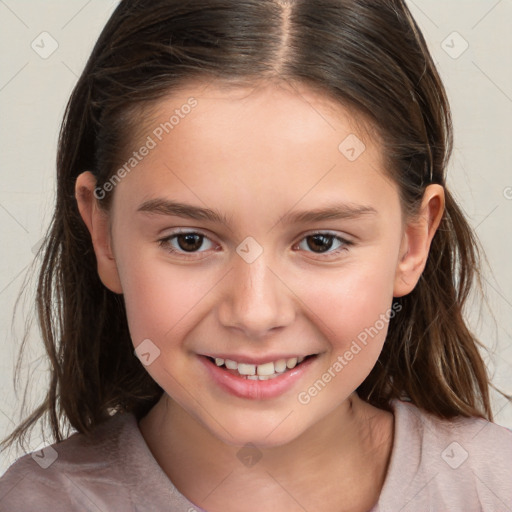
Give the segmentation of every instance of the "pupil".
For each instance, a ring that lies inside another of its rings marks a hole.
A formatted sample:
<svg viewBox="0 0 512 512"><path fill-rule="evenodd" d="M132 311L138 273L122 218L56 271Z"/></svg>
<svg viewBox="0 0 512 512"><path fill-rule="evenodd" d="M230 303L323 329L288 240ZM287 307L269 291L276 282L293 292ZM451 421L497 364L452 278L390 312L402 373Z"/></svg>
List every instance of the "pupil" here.
<svg viewBox="0 0 512 512"><path fill-rule="evenodd" d="M308 243L309 248L314 250L316 245L316 248L321 250L318 252L323 252L330 249L332 246L333 241L331 236L327 235L323 235L314 235L308 238L314 240L314 244Z"/></svg>
<svg viewBox="0 0 512 512"><path fill-rule="evenodd" d="M181 249L185 251L192 252L200 248L202 244L202 240L203 236L196 234L186 234L177 236L178 243ZM183 240L185 240L185 244L189 244L187 245L181 244Z"/></svg>

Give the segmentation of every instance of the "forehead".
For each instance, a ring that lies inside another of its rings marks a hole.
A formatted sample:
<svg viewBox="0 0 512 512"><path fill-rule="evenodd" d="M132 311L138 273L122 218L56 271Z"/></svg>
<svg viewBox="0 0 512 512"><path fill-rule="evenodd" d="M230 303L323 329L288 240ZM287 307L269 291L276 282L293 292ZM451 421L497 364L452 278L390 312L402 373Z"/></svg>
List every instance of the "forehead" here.
<svg viewBox="0 0 512 512"><path fill-rule="evenodd" d="M197 201L236 206L252 204L265 196L284 200L288 207L307 195L309 200L321 197L327 201L333 195L352 203L357 195L367 204L372 199L383 202L386 198L385 184L390 194L396 194L396 188L385 174L382 149L375 133L368 130L368 124L351 110L315 90L286 83L261 86L238 86L213 82L193 84L176 91L151 106L145 114L143 126L132 149L149 145L151 149L121 185L131 183L131 189L148 200L158 193L184 194Z"/></svg>
<svg viewBox="0 0 512 512"><path fill-rule="evenodd" d="M168 121L174 113L179 115L179 120L175 119L172 123L192 125L197 129L213 122L224 130L212 132L215 136L236 132L245 127L252 129L265 127L270 136L276 128L288 139L299 140L301 136L311 137L311 129L330 129L335 132L342 128L358 134L361 139L378 139L378 131L368 118L346 104L334 99L316 88L286 81L270 82L248 85L219 81L207 82L191 82L181 86L166 97L155 102L142 111L143 123L143 133L149 132L161 122ZM191 98L195 99L198 106L188 110L187 103L191 102ZM182 122L189 117L187 123Z"/></svg>

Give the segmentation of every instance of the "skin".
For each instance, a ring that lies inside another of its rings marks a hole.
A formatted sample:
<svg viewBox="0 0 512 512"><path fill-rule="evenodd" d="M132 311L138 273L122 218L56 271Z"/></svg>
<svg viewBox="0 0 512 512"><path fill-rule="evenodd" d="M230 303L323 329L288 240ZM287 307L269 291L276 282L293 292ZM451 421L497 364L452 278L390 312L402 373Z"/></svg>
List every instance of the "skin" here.
<svg viewBox="0 0 512 512"><path fill-rule="evenodd" d="M386 474L393 442L393 415L363 402L354 392L375 364L386 338L387 325L306 405L296 399L344 353L361 332L391 308L392 299L411 293L424 269L430 245L444 210L444 189L438 185L427 186L418 218L403 219L396 184L385 176L381 145L344 107L307 88L275 83L253 88L223 88L218 84L195 84L161 101L146 124L147 130L132 146L138 149L154 129L192 96L199 102L115 188L111 212L101 211L94 197L95 177L88 171L78 176L75 194L82 217L90 232L102 281L113 293L123 293L134 347L149 338L161 353L146 369L166 392L139 425L143 436L162 469L188 499L211 512L247 510L292 511L321 509L328 511L367 511L377 502ZM219 353L261 355L280 353L302 355L319 354L302 380L276 399L254 400L236 397L220 389L207 375L197 355ZM226 223L136 212L141 203L156 196L222 212L226 217ZM278 222L286 214L342 202L371 206L378 212L354 218L300 223ZM188 244L175 238L169 244L181 253L171 253L157 241L176 232L177 227L207 236L194 254L184 251ZM349 161L337 148L349 134L355 134L367 147L355 161ZM254 262L248 264L235 250L247 236L253 237L264 251ZM348 247L335 240L325 253L307 237L325 231L353 242ZM238 450L250 441L263 457L253 467L244 466L237 457Z"/></svg>

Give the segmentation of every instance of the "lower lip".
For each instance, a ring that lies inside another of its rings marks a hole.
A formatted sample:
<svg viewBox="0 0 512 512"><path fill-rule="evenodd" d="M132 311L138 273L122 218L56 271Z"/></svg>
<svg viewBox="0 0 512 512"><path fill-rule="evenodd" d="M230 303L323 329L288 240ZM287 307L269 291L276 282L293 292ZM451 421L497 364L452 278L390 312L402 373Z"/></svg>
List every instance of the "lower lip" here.
<svg viewBox="0 0 512 512"><path fill-rule="evenodd" d="M200 356L199 358L215 382L224 390L238 397L255 400L270 399L281 395L290 390L307 371L317 358L317 356L311 357L305 360L293 369L287 371L278 377L266 380L254 380L248 379L234 375L222 369L205 356Z"/></svg>

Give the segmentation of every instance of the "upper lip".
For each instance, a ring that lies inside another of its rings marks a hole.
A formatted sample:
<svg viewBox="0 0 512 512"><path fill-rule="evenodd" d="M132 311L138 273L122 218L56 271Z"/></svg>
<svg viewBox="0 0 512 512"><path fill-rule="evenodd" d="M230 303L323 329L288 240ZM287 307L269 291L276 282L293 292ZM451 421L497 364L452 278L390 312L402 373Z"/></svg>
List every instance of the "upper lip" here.
<svg viewBox="0 0 512 512"><path fill-rule="evenodd" d="M292 354L276 354L264 356L256 357L247 355L225 354L203 354L204 356L214 358L214 359L219 358L226 360L227 359L235 361L238 363L259 365L264 364L270 362L274 362L282 359L286 360L297 357L306 357L310 355L316 355L316 353L301 354L297 352Z"/></svg>

